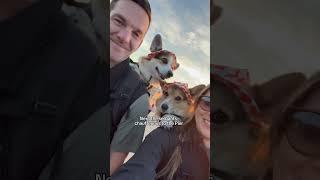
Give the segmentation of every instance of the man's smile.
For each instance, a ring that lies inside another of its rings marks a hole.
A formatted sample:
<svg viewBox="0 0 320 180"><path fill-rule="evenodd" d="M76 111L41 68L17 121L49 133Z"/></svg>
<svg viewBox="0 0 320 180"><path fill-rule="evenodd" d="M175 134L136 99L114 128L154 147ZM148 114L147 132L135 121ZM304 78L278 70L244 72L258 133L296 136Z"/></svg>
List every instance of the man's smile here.
<svg viewBox="0 0 320 180"><path fill-rule="evenodd" d="M124 50L129 51L130 51L130 49L125 47L115 40L112 40L114 39L110 37L111 42L118 47Z"/></svg>

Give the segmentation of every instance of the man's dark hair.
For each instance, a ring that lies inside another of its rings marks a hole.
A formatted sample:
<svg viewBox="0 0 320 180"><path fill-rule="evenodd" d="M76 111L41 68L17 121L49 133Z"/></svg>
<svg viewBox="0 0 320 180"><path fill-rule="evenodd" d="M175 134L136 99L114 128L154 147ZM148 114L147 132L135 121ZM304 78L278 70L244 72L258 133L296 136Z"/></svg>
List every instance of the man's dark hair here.
<svg viewBox="0 0 320 180"><path fill-rule="evenodd" d="M149 18L150 23L151 21L151 8L150 4L148 0L130 0L134 2L144 9L147 14ZM110 4L110 11L114 8L117 2L121 0L112 0Z"/></svg>

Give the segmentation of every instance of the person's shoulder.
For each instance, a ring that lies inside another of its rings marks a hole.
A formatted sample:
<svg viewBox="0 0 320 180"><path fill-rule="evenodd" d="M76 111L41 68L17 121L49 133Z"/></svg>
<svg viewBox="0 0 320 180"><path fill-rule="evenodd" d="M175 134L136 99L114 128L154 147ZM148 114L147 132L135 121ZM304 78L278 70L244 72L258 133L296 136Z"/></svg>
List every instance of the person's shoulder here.
<svg viewBox="0 0 320 180"><path fill-rule="evenodd" d="M134 108L134 107L142 105L149 105L149 95L145 92L146 93L141 93L141 95L139 96L131 103L130 108Z"/></svg>
<svg viewBox="0 0 320 180"><path fill-rule="evenodd" d="M163 154L169 154L173 152L174 148L178 145L179 141L178 137L176 133L173 129L170 129L170 130L159 127L158 127L147 135L144 140L144 143L148 144L152 144L155 148L159 148L162 153L163 151Z"/></svg>
<svg viewBox="0 0 320 180"><path fill-rule="evenodd" d="M150 135L157 135L155 136L160 135L165 135L172 136L176 134L174 130L172 129L166 129L162 127L159 127L150 132Z"/></svg>
<svg viewBox="0 0 320 180"><path fill-rule="evenodd" d="M129 68L129 71L126 76L127 76L126 82L131 85L128 85L134 89L133 94L134 95L130 98L137 100L137 99L145 94L148 94L149 96L147 89L146 83L142 80L139 74L131 68Z"/></svg>
<svg viewBox="0 0 320 180"><path fill-rule="evenodd" d="M167 129L160 127L159 127L155 129L149 133L146 137L147 140L147 138L152 139L157 139L161 141L162 142L175 142L179 139L178 138L176 131L173 129Z"/></svg>
<svg viewBox="0 0 320 180"><path fill-rule="evenodd" d="M139 71L137 63L135 62L130 58L128 59L129 61L129 68L130 66L129 71L129 73L134 77L135 81L136 81L143 84L144 83L143 79L142 79L137 71Z"/></svg>
<svg viewBox="0 0 320 180"><path fill-rule="evenodd" d="M141 83L139 82L143 82L143 81L138 73L134 68L134 66L133 68L131 64L130 66L131 63L129 63L130 68L129 67L128 75L132 76L132 79L136 80L134 81Z"/></svg>

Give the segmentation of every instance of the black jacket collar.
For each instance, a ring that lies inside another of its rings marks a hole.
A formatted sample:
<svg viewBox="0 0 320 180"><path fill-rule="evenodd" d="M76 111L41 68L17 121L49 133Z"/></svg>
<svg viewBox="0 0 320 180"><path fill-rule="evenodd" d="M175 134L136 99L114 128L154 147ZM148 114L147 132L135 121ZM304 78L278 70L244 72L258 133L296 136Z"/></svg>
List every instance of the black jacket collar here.
<svg viewBox="0 0 320 180"><path fill-rule="evenodd" d="M110 87L111 91L117 90L116 89L117 84L122 77L126 75L125 74L129 72L131 67L130 68L129 61L130 63L130 58L127 59L116 65L110 69Z"/></svg>

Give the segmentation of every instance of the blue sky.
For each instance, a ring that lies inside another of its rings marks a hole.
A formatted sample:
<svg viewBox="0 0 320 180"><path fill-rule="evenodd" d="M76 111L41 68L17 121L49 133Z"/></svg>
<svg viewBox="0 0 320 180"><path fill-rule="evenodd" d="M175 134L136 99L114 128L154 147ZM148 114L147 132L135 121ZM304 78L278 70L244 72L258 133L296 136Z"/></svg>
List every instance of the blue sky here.
<svg viewBox="0 0 320 180"><path fill-rule="evenodd" d="M131 57L134 61L138 61L139 57L148 54L152 39L157 34L161 34L163 43L163 49L166 49L175 52L180 66L174 73L174 77L167 80L169 82L177 81L187 83L192 87L199 84L209 84L210 80L210 41L209 0L153 0L149 0L152 10L152 22L149 30L142 45Z"/></svg>

